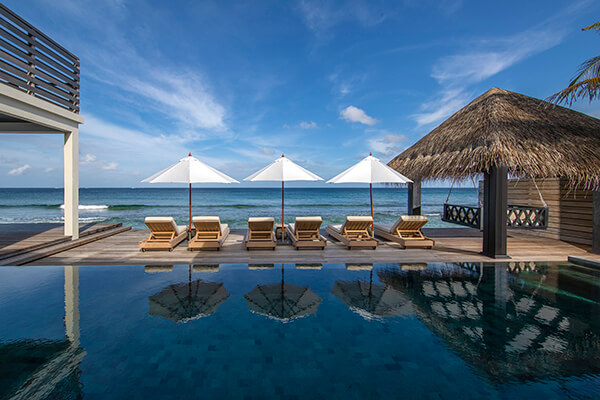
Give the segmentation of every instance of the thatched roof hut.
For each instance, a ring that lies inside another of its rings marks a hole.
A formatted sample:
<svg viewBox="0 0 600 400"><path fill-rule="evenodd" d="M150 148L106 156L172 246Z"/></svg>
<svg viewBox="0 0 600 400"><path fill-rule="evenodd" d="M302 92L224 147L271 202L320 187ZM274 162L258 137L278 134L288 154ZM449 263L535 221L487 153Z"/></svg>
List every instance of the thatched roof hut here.
<svg viewBox="0 0 600 400"><path fill-rule="evenodd" d="M415 180L438 179L464 179L488 170L493 167L504 165L512 176L537 178L562 177L569 179L573 186L598 189L600 185L600 120L564 107L554 105L542 100L497 88L492 88L461 109L415 144L392 160L388 165Z"/></svg>

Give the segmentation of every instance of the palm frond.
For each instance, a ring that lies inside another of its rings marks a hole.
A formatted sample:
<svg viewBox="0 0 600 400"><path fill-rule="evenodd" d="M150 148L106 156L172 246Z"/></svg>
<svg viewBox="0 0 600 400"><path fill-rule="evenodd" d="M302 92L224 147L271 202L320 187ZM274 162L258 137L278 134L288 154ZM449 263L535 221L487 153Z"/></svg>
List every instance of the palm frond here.
<svg viewBox="0 0 600 400"><path fill-rule="evenodd" d="M577 82L573 82L566 88L548 98L548 101L558 104L563 103L567 103L570 105L578 99L587 98L592 101L600 97L600 77L596 77Z"/></svg>
<svg viewBox="0 0 600 400"><path fill-rule="evenodd" d="M584 31L591 30L600 30L600 21L581 29Z"/></svg>

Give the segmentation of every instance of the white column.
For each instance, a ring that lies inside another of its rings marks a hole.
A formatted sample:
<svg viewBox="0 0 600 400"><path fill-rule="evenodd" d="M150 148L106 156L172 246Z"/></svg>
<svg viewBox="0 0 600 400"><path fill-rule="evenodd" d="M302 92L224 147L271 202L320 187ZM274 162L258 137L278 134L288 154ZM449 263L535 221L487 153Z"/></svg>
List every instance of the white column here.
<svg viewBox="0 0 600 400"><path fill-rule="evenodd" d="M79 328L79 286L79 275L78 266L64 266L65 280L64 290L65 294L65 317L64 321L65 325L65 331L66 337L70 340L74 347L79 346L80 329Z"/></svg>
<svg viewBox="0 0 600 400"><path fill-rule="evenodd" d="M78 129L64 134L64 212L65 222L64 220L65 235L71 236L73 241L79 238L79 222L78 215L79 197L78 174Z"/></svg>

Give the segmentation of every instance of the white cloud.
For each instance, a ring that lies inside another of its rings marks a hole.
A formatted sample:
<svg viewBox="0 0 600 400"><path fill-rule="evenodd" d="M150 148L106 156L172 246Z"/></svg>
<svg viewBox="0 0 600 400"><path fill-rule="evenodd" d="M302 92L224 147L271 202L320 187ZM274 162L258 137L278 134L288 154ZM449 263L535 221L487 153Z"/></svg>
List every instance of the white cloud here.
<svg viewBox="0 0 600 400"><path fill-rule="evenodd" d="M305 129L313 129L318 127L318 125L314 122L312 121L308 122L304 121L299 124L300 128Z"/></svg>
<svg viewBox="0 0 600 400"><path fill-rule="evenodd" d="M49 167L45 169L44 172L47 173L51 172L55 170L55 168L51 167Z"/></svg>
<svg viewBox="0 0 600 400"><path fill-rule="evenodd" d="M369 116L361 109L354 106L349 106L340 112L340 118L350 122L359 122L359 123L371 126L375 125L379 121Z"/></svg>
<svg viewBox="0 0 600 400"><path fill-rule="evenodd" d="M105 162L101 167L102 170L116 170L118 166L118 163L114 162Z"/></svg>
<svg viewBox="0 0 600 400"><path fill-rule="evenodd" d="M382 12L380 7L372 1L370 2L362 0L349 0L345 1L341 4L331 0L301 0L298 4L298 8L306 26L317 35L321 36L335 26L345 22L353 22L363 26L369 27L377 25L386 19L386 15Z"/></svg>
<svg viewBox="0 0 600 400"><path fill-rule="evenodd" d="M88 153L87 152L80 160L80 165L88 165L93 163L97 161L97 157L95 155Z"/></svg>
<svg viewBox="0 0 600 400"><path fill-rule="evenodd" d="M469 100L473 98L473 93L469 86L482 82L507 69L527 58L551 48L561 43L566 35L566 30L561 27L546 22L535 27L511 36L485 40L481 40L469 43L469 50L439 59L433 67L431 75L441 86L441 90L428 101L421 105L421 112L417 113L412 116L419 127L440 122L467 104Z"/></svg>
<svg viewBox="0 0 600 400"><path fill-rule="evenodd" d="M268 155L273 155L275 152L275 150L271 148L264 147L264 148L259 149L259 153L261 154Z"/></svg>
<svg viewBox="0 0 600 400"><path fill-rule="evenodd" d="M443 57L433 68L432 77L443 85L461 85L480 82L508 68L524 59L555 46L562 42L566 34L562 29L541 31L533 30L528 30L506 38L484 41L473 50L460 54Z"/></svg>
<svg viewBox="0 0 600 400"><path fill-rule="evenodd" d="M9 175L18 176L22 175L25 171L31 168L32 167L28 164L26 164L24 165L16 168L9 171L8 174Z"/></svg>
<svg viewBox="0 0 600 400"><path fill-rule="evenodd" d="M384 133L383 135L373 138L369 139L368 144L372 152L378 155L385 157L392 157L397 155L402 152L405 148L406 143L408 143L408 138L402 134L398 134Z"/></svg>
<svg viewBox="0 0 600 400"><path fill-rule="evenodd" d="M470 94L461 89L455 89L451 90L445 90L439 93L437 93L434 99L421 105L421 113L414 114L412 118L416 121L418 126L422 126L432 124L440 121L448 117L453 114L465 105L471 98Z"/></svg>
<svg viewBox="0 0 600 400"><path fill-rule="evenodd" d="M226 128L224 120L225 116L225 108L217 102L203 81L197 74L191 73L175 75L169 72L156 68L148 70L143 81L134 79L130 76L125 77L126 82L122 82L124 87L134 93L145 97L158 110L171 117L175 117L189 127L216 130L222 130Z"/></svg>

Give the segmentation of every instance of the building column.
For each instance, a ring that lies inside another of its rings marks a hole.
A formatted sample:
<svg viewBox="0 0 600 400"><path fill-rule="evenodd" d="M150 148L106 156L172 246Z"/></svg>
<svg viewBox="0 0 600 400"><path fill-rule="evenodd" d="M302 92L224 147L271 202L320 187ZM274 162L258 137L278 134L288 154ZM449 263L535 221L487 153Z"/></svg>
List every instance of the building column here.
<svg viewBox="0 0 600 400"><path fill-rule="evenodd" d="M592 253L600 254L600 191L593 191L593 222L592 245Z"/></svg>
<svg viewBox="0 0 600 400"><path fill-rule="evenodd" d="M79 275L78 266L64 266L65 283L64 287L65 297L65 316L64 320L65 328L65 335L71 342L74 347L79 346L80 337L79 318L80 320L79 307Z"/></svg>
<svg viewBox="0 0 600 400"><path fill-rule="evenodd" d="M74 241L79 238L79 220L78 216L79 198L78 173L78 130L74 130L69 133L64 133L64 227L66 236L71 236Z"/></svg>
<svg viewBox="0 0 600 400"><path fill-rule="evenodd" d="M421 181L416 181L408 184L408 215L421 215Z"/></svg>
<svg viewBox="0 0 600 400"><path fill-rule="evenodd" d="M484 173L484 209L483 216L484 220L483 225L483 254L489 257L496 258L509 258L507 255L507 166L495 166L489 171Z"/></svg>

